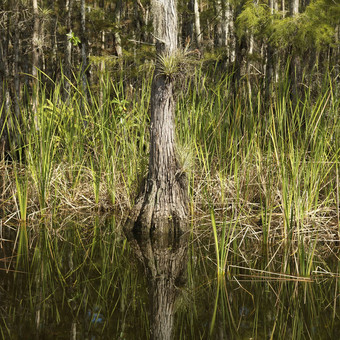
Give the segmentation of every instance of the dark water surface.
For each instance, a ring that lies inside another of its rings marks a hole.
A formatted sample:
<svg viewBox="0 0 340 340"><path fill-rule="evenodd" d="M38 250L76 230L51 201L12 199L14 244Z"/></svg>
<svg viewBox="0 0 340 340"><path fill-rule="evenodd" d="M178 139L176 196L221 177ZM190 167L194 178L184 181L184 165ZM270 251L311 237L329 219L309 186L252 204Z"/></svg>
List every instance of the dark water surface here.
<svg viewBox="0 0 340 340"><path fill-rule="evenodd" d="M0 339L201 339L340 339L340 287L338 275L339 263L335 256L327 265L323 262L313 264L314 271L307 277L292 272L298 258L293 255L275 255L267 250L258 251L256 247L243 241L238 253L236 244L231 248L225 273L218 278L216 267L216 255L210 238L189 234L175 240L161 239L127 239L123 232L117 232L114 218L104 224L93 220L88 222L61 224L30 229L23 226L19 234L10 229L3 231L0 252ZM13 254L14 243L19 253Z"/></svg>

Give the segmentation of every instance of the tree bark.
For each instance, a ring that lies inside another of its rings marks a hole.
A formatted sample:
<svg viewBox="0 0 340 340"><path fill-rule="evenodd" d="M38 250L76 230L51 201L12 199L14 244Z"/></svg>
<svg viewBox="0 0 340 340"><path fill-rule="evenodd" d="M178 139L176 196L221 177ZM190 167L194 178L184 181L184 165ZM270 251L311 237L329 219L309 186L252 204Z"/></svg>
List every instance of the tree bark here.
<svg viewBox="0 0 340 340"><path fill-rule="evenodd" d="M20 14L19 9L19 5L17 2L16 6L15 15L15 26L16 28L14 34L14 61L13 65L14 81L14 103L15 113L17 120L19 117L20 111L19 104L21 96L20 89L20 77L19 70L20 52L21 40L20 36L19 23L19 18Z"/></svg>
<svg viewBox="0 0 340 340"><path fill-rule="evenodd" d="M151 101L151 113L149 169L147 180L129 221L127 225L132 225L130 221L135 221L134 231L176 234L185 230L188 209L187 184L186 176L181 170L176 156L175 145L175 136L174 117L175 105L173 95L173 78L169 76L158 58L152 84ZM174 55L177 50L177 13L175 0L152 0L152 5L154 29L154 34L156 41L157 54L166 58Z"/></svg>
<svg viewBox="0 0 340 340"><path fill-rule="evenodd" d="M198 1L200 0L193 0L194 2L194 8L195 26L195 35L197 46L200 49L202 46L202 42L203 38L201 30L200 19L199 5Z"/></svg>
<svg viewBox="0 0 340 340"><path fill-rule="evenodd" d="M270 42L270 41L267 42L266 59L266 69L265 74L266 72L265 85L265 103L269 104L269 103L271 96L272 90L272 86L274 75L275 70L274 57L274 50ZM277 1L271 0L269 0L269 6L271 15L272 17L274 13L274 9L278 8L277 7Z"/></svg>
<svg viewBox="0 0 340 340"><path fill-rule="evenodd" d="M85 97L85 101L89 100L88 99L87 90L87 78L88 60L87 45L86 24L86 23L85 0L81 0L81 45L82 67L82 86L84 93ZM84 112L85 115L85 108L83 108Z"/></svg>
<svg viewBox="0 0 340 340"><path fill-rule="evenodd" d="M118 0L116 4L115 12L116 30L114 34L115 42L115 46L116 52L118 57L121 58L123 53L122 52L121 39L119 31L120 29L121 16L122 6L122 0Z"/></svg>
<svg viewBox="0 0 340 340"><path fill-rule="evenodd" d="M39 13L38 4L37 0L33 0L33 18L34 22L33 25L32 48L32 77L33 81L32 85L33 89L32 88L33 93L32 100L33 107L32 109L36 126L38 124L37 120L36 113L38 102L38 78L39 56L39 26L40 28L39 19Z"/></svg>
<svg viewBox="0 0 340 340"><path fill-rule="evenodd" d="M0 97L1 101L0 108L0 160L7 152L9 147L8 142L8 136L7 121L10 110L10 97L8 80L9 78L8 52L8 46L9 40L7 35L4 29L1 29L0 32L1 37L0 38Z"/></svg>
<svg viewBox="0 0 340 340"><path fill-rule="evenodd" d="M296 50L294 50L294 45L292 48L292 54L290 64L291 89L291 98L295 104L297 103L298 91L298 85L300 77L300 59L298 55ZM292 17L296 17L298 15L299 11L299 0L291 0L291 2L290 13Z"/></svg>
<svg viewBox="0 0 340 340"><path fill-rule="evenodd" d="M180 19L179 25L181 28L182 41L181 41L183 46L188 43L188 41L192 42L194 39L194 0L186 0L183 5L185 6L185 10L183 10L182 14L179 19Z"/></svg>
<svg viewBox="0 0 340 340"><path fill-rule="evenodd" d="M106 33L104 28L100 33L101 39L101 56L102 58L100 62L99 71L99 82L100 86L99 93L99 100L100 108L103 104L103 97L104 83L105 63L104 59L106 39ZM105 4L105 0L100 0L99 5L103 12L103 21L105 18L104 14Z"/></svg>
<svg viewBox="0 0 340 340"><path fill-rule="evenodd" d="M36 78L38 73L39 53L39 13L37 0L33 0L33 13L34 19L33 17L34 22L32 42L32 74L33 78Z"/></svg>
<svg viewBox="0 0 340 340"><path fill-rule="evenodd" d="M64 74L67 78L64 84L64 100L68 99L69 95L70 88L71 74L71 69L72 47L72 42L70 37L72 34L72 24L71 22L72 18L72 14L73 0L66 0L66 6L65 4L66 14L66 26L67 30L65 50L65 55Z"/></svg>
<svg viewBox="0 0 340 340"><path fill-rule="evenodd" d="M214 42L215 48L218 47L222 47L223 45L223 29L222 27L224 23L223 24L222 12L223 14L222 5L222 0L219 0L215 1L215 10L216 20L217 22L215 26L214 38Z"/></svg>
<svg viewBox="0 0 340 340"><path fill-rule="evenodd" d="M297 15L299 12L299 0L291 0L291 14L293 17Z"/></svg>

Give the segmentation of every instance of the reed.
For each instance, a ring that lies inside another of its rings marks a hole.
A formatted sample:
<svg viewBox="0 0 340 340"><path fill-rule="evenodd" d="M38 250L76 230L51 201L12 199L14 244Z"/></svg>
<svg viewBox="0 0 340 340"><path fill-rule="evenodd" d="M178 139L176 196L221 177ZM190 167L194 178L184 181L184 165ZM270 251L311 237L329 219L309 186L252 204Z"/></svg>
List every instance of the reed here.
<svg viewBox="0 0 340 340"><path fill-rule="evenodd" d="M237 238L245 243L256 240L268 245L283 241L300 249L301 261L317 253L320 240L333 242L339 231L339 99L336 95L338 84L328 76L317 89L310 84L296 101L292 99L287 72L282 74L269 102L265 102L261 88L254 88L249 94L247 81L241 81L237 93L233 90L231 74L221 75L215 67L208 69L197 65L197 72L188 80L181 80L181 90L176 93L177 105L176 115L178 150L182 165L188 175L189 181L190 206L194 224L205 218L210 218L210 229L214 235L218 273L223 272L231 251L237 246ZM16 209L20 211L18 218L30 219L62 213L93 210L126 212L133 204L138 189L147 173L149 134L149 112L153 66L149 64L138 76L130 77L120 72L102 75L100 86L89 86L84 92L78 75L73 82L64 78L60 82L41 87L38 93L36 112L28 105L21 103L21 119L6 111L11 119L11 161L5 164L11 191L1 191L5 214L10 217ZM67 100L63 94L63 84L69 82ZM17 174L18 167L25 174L23 182ZM308 264L303 272L309 273L311 269Z"/></svg>

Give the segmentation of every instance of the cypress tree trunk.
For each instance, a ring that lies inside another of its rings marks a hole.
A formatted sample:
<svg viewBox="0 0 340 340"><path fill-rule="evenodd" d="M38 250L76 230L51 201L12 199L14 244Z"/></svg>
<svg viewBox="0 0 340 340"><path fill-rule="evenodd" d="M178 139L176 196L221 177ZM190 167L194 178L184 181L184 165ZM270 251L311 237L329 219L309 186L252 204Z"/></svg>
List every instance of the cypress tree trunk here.
<svg viewBox="0 0 340 340"><path fill-rule="evenodd" d="M222 11L222 4L221 0L217 0L215 3L215 14L217 22L215 26L214 39L214 47L222 47L223 45L223 29L222 27L224 23L223 24Z"/></svg>
<svg viewBox="0 0 340 340"><path fill-rule="evenodd" d="M38 78L39 56L39 42L38 44L39 38L39 12L37 0L33 0L33 18L34 22L33 24L32 49L32 63L33 95L33 107L32 109L36 126L37 126L38 122L37 121L36 113L38 101L38 81L37 76Z"/></svg>
<svg viewBox="0 0 340 340"><path fill-rule="evenodd" d="M10 111L10 97L9 88L10 84L8 82L9 76L8 53L8 48L9 40L8 35L5 30L0 27L0 108L1 112L0 119L0 159L5 156L5 155L8 150L8 130L6 126L6 121L7 115Z"/></svg>
<svg viewBox="0 0 340 340"><path fill-rule="evenodd" d="M117 29L114 34L115 42L115 46L116 52L118 57L121 58L123 53L122 52L121 39L119 31L120 27L121 18L122 4L122 0L118 0L116 4L115 13L115 19L117 27Z"/></svg>
<svg viewBox="0 0 340 340"><path fill-rule="evenodd" d="M82 67L82 86L85 96L85 100L87 101L88 100L87 89L87 77L88 59L87 44L86 23L85 1L86 0L81 0L81 45ZM85 106L83 109L85 115Z"/></svg>
<svg viewBox="0 0 340 340"><path fill-rule="evenodd" d="M203 38L201 30L200 22L200 18L199 5L198 0L193 0L194 2L194 8L195 26L195 35L197 46L200 49L202 46L202 42Z"/></svg>
<svg viewBox="0 0 340 340"><path fill-rule="evenodd" d="M105 63L104 59L106 44L106 33L104 28L100 33L101 41L101 59L99 69L99 79L100 87L99 94L99 98L100 108L103 104L103 97L104 81ZM105 17L104 13L105 5L105 1L101 0L99 3L100 8L103 10L103 16L102 18L104 21Z"/></svg>
<svg viewBox="0 0 340 340"><path fill-rule="evenodd" d="M127 224L128 228L133 227L132 222L134 222L134 230L141 232L150 232L175 234L184 230L188 207L187 186L186 175L182 173L176 156L175 147L174 113L175 107L173 96L173 79L166 75L166 71L158 59L152 84L151 101L151 113L149 171L145 187L142 191L135 207ZM167 58L177 52L177 13L175 0L152 0L152 5L154 29L154 35L156 39L157 54Z"/></svg>
<svg viewBox="0 0 340 340"><path fill-rule="evenodd" d="M291 89L291 93L292 99L295 104L297 103L298 91L298 84L301 78L300 73L300 58L298 57L296 49L295 50L293 46L290 64ZM290 9L291 13L290 13L292 17L296 17L299 13L299 0L292 0Z"/></svg>
<svg viewBox="0 0 340 340"><path fill-rule="evenodd" d="M68 99L69 95L70 87L69 81L71 80L71 68L72 46L71 38L72 32L72 22L71 24L72 14L73 0L66 0L66 4L65 6L67 18L66 16L66 26L68 34L66 37L65 54L64 74L67 78L64 84L64 100Z"/></svg>
<svg viewBox="0 0 340 340"><path fill-rule="evenodd" d="M292 16L296 16L299 12L299 0L291 0L291 14Z"/></svg>
<svg viewBox="0 0 340 340"><path fill-rule="evenodd" d="M189 41L193 42L194 38L194 4L193 0L188 0L184 2L183 6L184 5L186 9L186 11L185 9L180 17L179 27L180 26L181 27L182 43L183 46Z"/></svg>
<svg viewBox="0 0 340 340"><path fill-rule="evenodd" d="M19 29L15 29L14 36L14 59L13 63L14 79L14 105L16 118L18 119L19 117L20 112L19 103L21 95L20 90L20 77L19 68L20 54L21 40L20 35L20 31ZM15 23L15 27L18 28L19 26L19 16L20 14L19 9L19 5L17 2L16 6Z"/></svg>
<svg viewBox="0 0 340 340"><path fill-rule="evenodd" d="M57 78L58 63L57 65L57 54L59 46L58 45L57 33L58 23L58 9L56 2L54 2L53 7L54 5L53 10L56 15L51 18L51 28L50 26L51 32L50 30L51 38L50 40L51 46L50 48L52 52L52 58L50 65L50 74L53 80Z"/></svg>
<svg viewBox="0 0 340 340"><path fill-rule="evenodd" d="M266 66L265 75L266 73L265 83L266 87L265 88L265 100L266 104L269 104L270 99L272 91L272 84L274 76L274 50L272 46L271 45L270 41L267 42L266 59ZM277 2L273 0L269 0L269 6L272 17L274 13L274 9L278 8L277 7Z"/></svg>

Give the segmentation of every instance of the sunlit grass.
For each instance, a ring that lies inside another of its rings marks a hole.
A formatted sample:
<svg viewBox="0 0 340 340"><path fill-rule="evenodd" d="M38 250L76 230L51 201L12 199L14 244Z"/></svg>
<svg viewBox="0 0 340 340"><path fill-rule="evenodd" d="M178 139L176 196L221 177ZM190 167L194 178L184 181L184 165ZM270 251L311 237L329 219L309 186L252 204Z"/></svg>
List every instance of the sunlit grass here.
<svg viewBox="0 0 340 340"><path fill-rule="evenodd" d="M306 264L300 271L308 276L312 269L313 257L317 254L320 241L334 243L339 231L339 98L335 95L337 88L329 77L315 90L311 85L297 101L291 99L288 76L283 74L269 103L264 101L261 89L252 89L252 95L240 84L238 94L234 95L230 75L220 75L214 70L208 70L198 67L196 75L181 84L182 88L177 93L176 121L179 159L189 178L190 209L194 227L207 217L210 221L209 231L213 232L218 273L223 275L232 250L237 248L239 242L257 241L269 245L282 242L288 245L293 253L299 248L297 262ZM10 221L15 218L32 221L38 218L69 212L101 211L126 213L132 205L147 170L149 141L149 110L153 67L149 66L138 78L129 79L118 73L114 79L108 74L103 75L99 86L90 86L85 95L79 82L70 84L67 100L63 100L63 82L40 88L36 113L30 105L21 104L21 119L11 119L11 162L3 163L8 177L7 189L2 192L3 211Z"/></svg>

